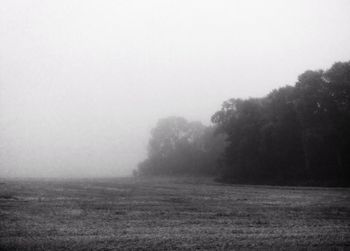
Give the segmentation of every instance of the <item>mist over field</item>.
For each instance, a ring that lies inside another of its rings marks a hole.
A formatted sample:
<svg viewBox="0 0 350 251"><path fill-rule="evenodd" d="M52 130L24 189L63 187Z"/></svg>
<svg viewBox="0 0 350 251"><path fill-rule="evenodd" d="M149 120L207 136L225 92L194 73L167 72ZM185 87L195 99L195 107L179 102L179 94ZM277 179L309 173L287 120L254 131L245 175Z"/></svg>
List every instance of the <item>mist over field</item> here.
<svg viewBox="0 0 350 251"><path fill-rule="evenodd" d="M146 157L150 131L161 117L180 116L209 125L211 116L219 109L223 101L233 97L237 98L258 97L265 95L275 88L295 83L299 74L308 69L314 70L329 68L334 62L350 60L350 4L348 0L324 1L133 1L5 1L1 1L0 12L0 177L97 177L130 175L135 166Z"/></svg>
<svg viewBox="0 0 350 251"><path fill-rule="evenodd" d="M0 5L0 250L242 250L350 250L350 0L345 0L119 0L67 0L51 1L29 0L1 0Z"/></svg>

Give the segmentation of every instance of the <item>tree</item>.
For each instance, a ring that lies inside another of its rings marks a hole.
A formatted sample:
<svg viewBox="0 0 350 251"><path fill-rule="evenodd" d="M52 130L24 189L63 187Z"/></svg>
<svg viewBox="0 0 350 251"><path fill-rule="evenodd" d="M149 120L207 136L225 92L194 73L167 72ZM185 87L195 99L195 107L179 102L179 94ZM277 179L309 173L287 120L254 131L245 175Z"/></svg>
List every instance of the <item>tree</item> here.
<svg viewBox="0 0 350 251"><path fill-rule="evenodd" d="M138 169L138 173L142 175L214 175L216 168L217 160L224 148L224 137L221 135L215 135L213 128L204 126L199 122L189 122L185 119L181 117L168 117L158 121L156 127L152 129L148 149L148 158L139 164Z"/></svg>
<svg viewBox="0 0 350 251"><path fill-rule="evenodd" d="M256 177L257 166L259 166L259 145L260 137L259 130L262 122L261 109L262 108L260 99L250 99L248 100L232 99L223 103L223 108L212 116L212 121L218 125L218 130L226 133L227 137L228 145L225 152L224 159L226 165L224 167L221 171L225 179L254 180Z"/></svg>

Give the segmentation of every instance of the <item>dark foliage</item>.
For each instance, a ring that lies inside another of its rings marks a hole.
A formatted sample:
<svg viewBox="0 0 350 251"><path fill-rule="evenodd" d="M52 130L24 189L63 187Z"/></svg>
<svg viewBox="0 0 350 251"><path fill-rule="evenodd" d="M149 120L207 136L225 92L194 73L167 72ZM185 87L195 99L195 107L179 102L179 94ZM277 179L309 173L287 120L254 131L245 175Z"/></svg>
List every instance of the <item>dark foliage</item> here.
<svg viewBox="0 0 350 251"><path fill-rule="evenodd" d="M223 180L231 182L275 184L331 185L350 185L350 62L334 64L328 71L307 71L298 77L298 81L294 87L288 86L273 91L264 98L243 100L239 99L232 99L224 102L221 110L212 115L212 121L218 126L218 130L227 134L227 145L223 160L224 164L220 170L220 174Z"/></svg>

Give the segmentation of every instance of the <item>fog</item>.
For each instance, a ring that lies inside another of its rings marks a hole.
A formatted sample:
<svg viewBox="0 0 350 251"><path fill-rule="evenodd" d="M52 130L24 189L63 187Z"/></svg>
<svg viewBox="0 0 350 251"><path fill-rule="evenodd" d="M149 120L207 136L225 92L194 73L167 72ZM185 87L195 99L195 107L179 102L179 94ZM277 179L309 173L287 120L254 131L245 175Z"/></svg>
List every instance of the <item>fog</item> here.
<svg viewBox="0 0 350 251"><path fill-rule="evenodd" d="M146 148L150 130L160 118L175 115L210 124L210 116L219 109L223 101L232 97L260 97L277 87L295 83L297 76L307 69L328 69L334 62L350 60L350 4L349 0L279 1L131 1L24 1L2 0L0 8L0 177L84 177L123 176L131 174L132 169L146 156Z"/></svg>

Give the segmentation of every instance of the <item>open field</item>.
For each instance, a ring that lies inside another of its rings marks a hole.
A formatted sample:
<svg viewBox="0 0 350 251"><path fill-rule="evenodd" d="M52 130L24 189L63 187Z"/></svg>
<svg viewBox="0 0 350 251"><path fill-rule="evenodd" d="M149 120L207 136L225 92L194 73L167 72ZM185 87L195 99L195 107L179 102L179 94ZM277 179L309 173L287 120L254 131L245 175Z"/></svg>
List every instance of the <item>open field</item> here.
<svg viewBox="0 0 350 251"><path fill-rule="evenodd" d="M224 185L205 179L153 179L141 180L130 178L118 179L79 180L2 180L0 186L0 249L11 250L74 250L97 249L106 250L119 249L123 250L142 249L172 250L256 248L261 249L301 249L305 248L350 250L350 188L308 188L231 185Z"/></svg>

